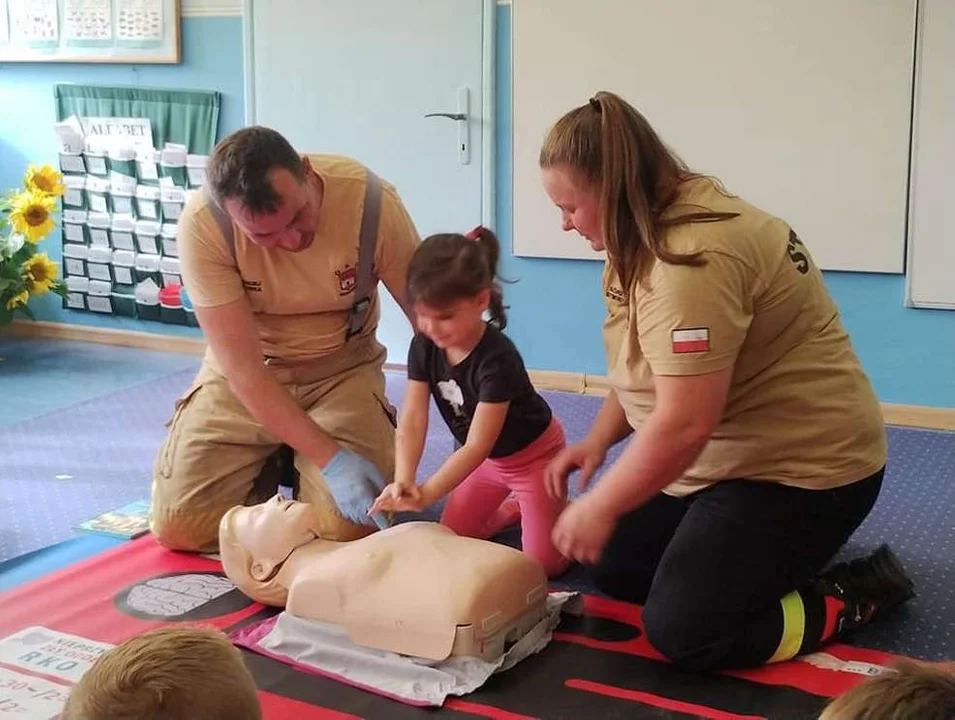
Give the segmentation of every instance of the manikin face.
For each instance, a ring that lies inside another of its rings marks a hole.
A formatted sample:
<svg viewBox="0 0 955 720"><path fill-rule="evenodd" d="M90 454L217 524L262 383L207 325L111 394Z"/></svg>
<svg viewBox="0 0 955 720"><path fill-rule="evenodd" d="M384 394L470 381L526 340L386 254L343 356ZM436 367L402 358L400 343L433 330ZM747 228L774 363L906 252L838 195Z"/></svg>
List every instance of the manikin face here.
<svg viewBox="0 0 955 720"><path fill-rule="evenodd" d="M284 168L273 169L269 174L270 181L279 198L279 204L275 212L268 214L251 214L237 198L227 198L223 203L226 210L254 244L267 248L276 248L292 252L300 252L312 244L317 227L320 195L319 186L322 181L307 162L305 176L301 182L290 172Z"/></svg>
<svg viewBox="0 0 955 720"><path fill-rule="evenodd" d="M243 508L237 512L234 522L237 540L246 550L266 575L273 569L286 560L293 550L315 539L318 535L312 530L313 516L308 505L276 495L264 503Z"/></svg>
<svg viewBox="0 0 955 720"><path fill-rule="evenodd" d="M600 229L599 212L599 200L596 190L577 181L571 169L565 166L556 166L543 169L541 175L543 186L550 199L559 208L561 215L561 226L564 231L574 230L589 242L592 249L599 252L605 250L605 242Z"/></svg>
<svg viewBox="0 0 955 720"><path fill-rule="evenodd" d="M483 322L483 314L488 306L490 293L486 289L473 297L461 299L439 307L434 307L418 301L413 306L418 330L434 342L436 346L442 349L464 347L468 345L480 330Z"/></svg>

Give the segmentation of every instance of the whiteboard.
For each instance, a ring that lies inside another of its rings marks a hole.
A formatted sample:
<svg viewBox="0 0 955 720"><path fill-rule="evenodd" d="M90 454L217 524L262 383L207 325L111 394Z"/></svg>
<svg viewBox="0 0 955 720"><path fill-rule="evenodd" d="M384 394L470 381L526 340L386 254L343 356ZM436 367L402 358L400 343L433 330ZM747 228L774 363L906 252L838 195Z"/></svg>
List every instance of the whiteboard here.
<svg viewBox="0 0 955 720"><path fill-rule="evenodd" d="M950 0L920 0L920 10L914 121L907 295L908 303L913 306L949 308L955 309L955 210L955 4Z"/></svg>
<svg viewBox="0 0 955 720"><path fill-rule="evenodd" d="M582 239L561 232L558 214L541 187L537 157L546 130L564 112L587 101L598 89L617 92L644 114L666 142L694 169L719 176L731 191L790 222L825 269L901 273L904 262L916 0L587 0L512 0L514 255L598 259Z"/></svg>

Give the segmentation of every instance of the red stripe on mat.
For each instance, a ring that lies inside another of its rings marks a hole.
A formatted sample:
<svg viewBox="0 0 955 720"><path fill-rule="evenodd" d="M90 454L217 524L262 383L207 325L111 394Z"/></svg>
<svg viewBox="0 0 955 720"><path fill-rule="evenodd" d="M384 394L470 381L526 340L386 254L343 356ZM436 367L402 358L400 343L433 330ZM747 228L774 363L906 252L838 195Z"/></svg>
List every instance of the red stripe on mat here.
<svg viewBox="0 0 955 720"><path fill-rule="evenodd" d="M479 703L466 701L459 698L448 698L442 706L450 709L473 714L493 720L536 720L534 716L529 716L504 710L491 706Z"/></svg>
<svg viewBox="0 0 955 720"><path fill-rule="evenodd" d="M571 688L631 701L638 702L644 705L690 714L696 717L712 720L765 720L762 716L744 715L725 712L708 707L676 700L645 692L630 690L618 687L575 678L565 680L565 685Z"/></svg>
<svg viewBox="0 0 955 720"><path fill-rule="evenodd" d="M290 720L306 718L310 720L362 720L359 716L319 707L315 705L265 691L259 690L258 694L263 720Z"/></svg>
<svg viewBox="0 0 955 720"><path fill-rule="evenodd" d="M825 697L833 697L848 690L863 680L865 676L852 672L816 667L804 660L798 658L788 662L764 666L752 669L727 671L723 674L754 681L769 685L787 686ZM822 648L819 652L831 655L841 660L869 663L882 666L890 665L898 656L879 651L833 643Z"/></svg>

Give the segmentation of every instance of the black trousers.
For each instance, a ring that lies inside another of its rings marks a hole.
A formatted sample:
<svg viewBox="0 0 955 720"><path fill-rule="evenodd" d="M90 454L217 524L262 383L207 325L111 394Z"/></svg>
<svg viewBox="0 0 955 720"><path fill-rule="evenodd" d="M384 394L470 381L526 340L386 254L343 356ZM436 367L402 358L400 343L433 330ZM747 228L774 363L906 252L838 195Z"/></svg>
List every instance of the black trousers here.
<svg viewBox="0 0 955 720"><path fill-rule="evenodd" d="M881 490L884 468L862 481L831 490L806 490L768 482L737 480L721 482L684 499L662 494L620 519L599 563L591 568L597 589L616 599L644 604L643 619L648 640L675 664L697 670L759 665L772 658L782 633L781 597L795 590L801 590L825 567L869 513Z"/></svg>

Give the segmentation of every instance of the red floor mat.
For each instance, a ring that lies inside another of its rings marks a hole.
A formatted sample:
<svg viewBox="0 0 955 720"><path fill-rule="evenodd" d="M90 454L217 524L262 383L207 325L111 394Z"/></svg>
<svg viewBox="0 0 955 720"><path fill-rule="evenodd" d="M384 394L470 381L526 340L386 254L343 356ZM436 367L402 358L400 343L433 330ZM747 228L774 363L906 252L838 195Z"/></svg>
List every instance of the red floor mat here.
<svg viewBox="0 0 955 720"><path fill-rule="evenodd" d="M750 671L704 675L679 672L663 662L642 635L639 607L587 596L583 618L566 618L546 650L491 680L470 696L449 701L438 711L407 706L316 675L302 673L271 659L247 652L246 660L260 687L260 697L267 719L291 718L423 718L438 715L465 718L643 718L736 720L742 718L814 718L828 697L845 690L891 659L889 654L836 644L817 656ZM31 712L20 717L55 717L68 689L103 647L167 622L210 623L225 630L266 617L274 612L248 600L225 579L216 560L165 551L148 536L112 549L0 595L0 711L21 707Z"/></svg>

